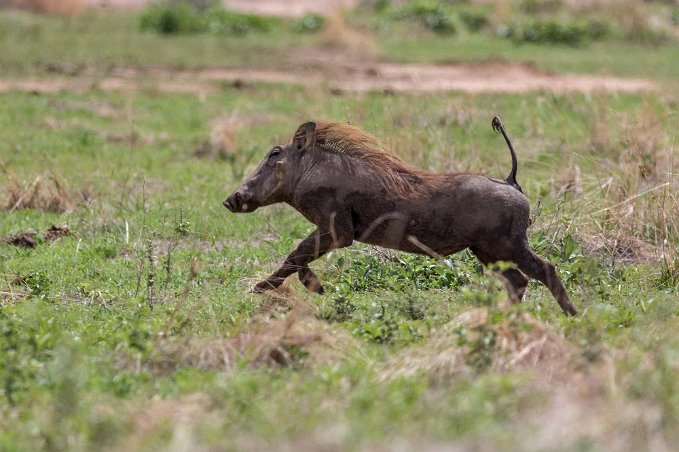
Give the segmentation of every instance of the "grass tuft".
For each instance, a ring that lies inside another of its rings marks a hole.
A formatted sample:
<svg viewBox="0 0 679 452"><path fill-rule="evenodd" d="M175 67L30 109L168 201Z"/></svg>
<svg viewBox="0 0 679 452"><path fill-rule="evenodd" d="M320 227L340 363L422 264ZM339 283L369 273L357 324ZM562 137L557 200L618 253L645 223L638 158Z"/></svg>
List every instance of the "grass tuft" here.
<svg viewBox="0 0 679 452"><path fill-rule="evenodd" d="M392 359L378 378L385 380L424 374L428 379L436 384L442 384L455 378L480 372L507 372L520 369L532 369L545 374L567 369L570 365L573 357L573 348L554 329L531 315L514 308L505 309L479 307L464 312L433 334L425 346L416 346L408 348Z"/></svg>
<svg viewBox="0 0 679 452"><path fill-rule="evenodd" d="M61 213L73 210L73 203L69 194L60 178L53 174L48 176L37 176L30 185L25 185L19 182L15 176L11 173L7 189L8 195L4 210L11 212L16 210L31 209L48 212Z"/></svg>

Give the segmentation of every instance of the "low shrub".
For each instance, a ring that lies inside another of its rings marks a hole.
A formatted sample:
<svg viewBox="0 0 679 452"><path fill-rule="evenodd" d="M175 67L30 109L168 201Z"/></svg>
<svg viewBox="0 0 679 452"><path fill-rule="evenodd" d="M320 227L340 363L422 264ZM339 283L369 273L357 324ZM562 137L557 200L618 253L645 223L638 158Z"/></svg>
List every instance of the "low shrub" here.
<svg viewBox="0 0 679 452"><path fill-rule="evenodd" d="M488 18L486 14L480 11L470 10L464 10L459 13L459 17L461 21L470 32L477 32L488 26L489 22Z"/></svg>
<svg viewBox="0 0 679 452"><path fill-rule="evenodd" d="M325 23L325 19L321 16L314 14L307 14L302 17L292 22L292 27L293 31L297 33L314 33L320 31L324 27Z"/></svg>
<svg viewBox="0 0 679 452"><path fill-rule="evenodd" d="M157 3L143 11L139 17L139 29L167 35L206 33L241 36L256 32L265 32L271 29L276 19L249 14L245 14L226 10L218 6L207 8L200 8L192 3L185 2Z"/></svg>
<svg viewBox="0 0 679 452"><path fill-rule="evenodd" d="M558 11L563 5L562 0L522 0L520 6L521 10L528 14L532 14L551 13Z"/></svg>
<svg viewBox="0 0 679 452"><path fill-rule="evenodd" d="M204 31L206 26L204 19L200 11L187 3L180 4L154 4L144 11L140 16L139 21L139 25L142 31L152 31L161 34L183 34L196 33Z"/></svg>
<svg viewBox="0 0 679 452"><path fill-rule="evenodd" d="M629 41L640 44L645 45L657 46L666 43L671 39L669 34L664 29L654 29L650 27L643 27L639 28L631 28L624 34L624 38Z"/></svg>
<svg viewBox="0 0 679 452"><path fill-rule="evenodd" d="M427 29L440 34L453 34L457 31L452 20L451 14L447 11L443 5L435 2L413 2L399 8L392 13L395 20L413 20Z"/></svg>
<svg viewBox="0 0 679 452"><path fill-rule="evenodd" d="M592 19L585 23L557 21L553 19L543 20L534 20L501 25L496 32L498 36L507 38L519 43L542 43L559 44L573 46L580 46L589 41L601 40L609 36L611 32L611 28L608 23L597 19Z"/></svg>

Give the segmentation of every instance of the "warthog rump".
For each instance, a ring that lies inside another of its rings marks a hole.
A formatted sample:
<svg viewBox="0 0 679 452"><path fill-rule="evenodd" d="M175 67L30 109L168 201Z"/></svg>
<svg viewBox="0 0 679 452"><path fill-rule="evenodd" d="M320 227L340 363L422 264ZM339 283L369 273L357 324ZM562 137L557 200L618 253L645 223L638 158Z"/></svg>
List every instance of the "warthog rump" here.
<svg viewBox="0 0 679 452"><path fill-rule="evenodd" d="M288 203L317 227L286 259L277 271L254 286L253 291L260 292L276 288L295 271L304 285L312 291L323 293L323 286L308 264L331 250L348 246L356 241L419 254L445 256L470 248L485 266L498 261L511 261L517 266L502 271L510 297L517 301L523 298L530 276L547 286L565 313L575 315L576 311L558 277L554 266L533 253L529 246L526 233L529 223L529 203L516 180L516 156L501 121L495 116L492 123L494 129L502 133L509 147L512 158L512 170L506 180L495 179L480 174L458 173L434 174L411 167L389 152L371 135L350 124L310 122L300 125L290 143L273 147L265 159L223 203L231 212L251 212L259 207L277 203Z"/></svg>

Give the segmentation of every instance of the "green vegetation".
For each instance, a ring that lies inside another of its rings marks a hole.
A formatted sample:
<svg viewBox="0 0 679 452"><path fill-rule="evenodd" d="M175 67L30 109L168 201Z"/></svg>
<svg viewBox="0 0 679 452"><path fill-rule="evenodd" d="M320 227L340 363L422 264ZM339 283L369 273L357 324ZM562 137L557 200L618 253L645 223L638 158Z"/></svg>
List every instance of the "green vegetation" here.
<svg viewBox="0 0 679 452"><path fill-rule="evenodd" d="M7 114L0 119L3 169L27 186L44 171L32 162L45 159L68 190L72 212L53 213L30 209L2 213L1 236L28 230L43 231L52 223L69 225L72 234L30 249L0 244L3 303L1 313L2 443L14 447L90 447L136 440L155 448L174 440L174 426L187 421L195 443L232 446L251 439L297 441L342 424L338 442L347 446L396 440L480 441L484 444L520 445L528 431L510 419L547 409L550 389L535 395L531 368L511 367L501 373L492 370L502 362L505 326L534 335L546 327L570 354L551 359L585 359L593 369L614 358L617 400L637 401L661 413L660 431L670 436L678 415L676 267L619 261L666 239L670 248L677 246L676 222L666 222L647 232L662 190L638 198L633 218L620 223L618 202L645 190L650 176L623 178L619 170L639 167L636 160L627 161L634 124L660 120L655 143L643 144L662 159L677 125L663 100L618 95L593 99L582 96L437 95L433 96L313 96L288 87L258 85L256 90L229 90L203 101L191 95L140 94L133 97L101 92L46 95L11 93L1 95ZM533 283L523 306L508 310L495 307L505 297L498 281L465 253L445 262L397 253L382 256L361 245L337 252L313 265L326 284L327 296L311 296L293 279L288 293L273 299L246 293L253 281L271 271L311 226L287 207L270 207L249 215L229 215L220 202L273 142L286 140L298 121L285 120L290 111L307 112L303 115L354 121L393 143L408 144L405 159L435 171L450 162L465 162L465 169L500 175L506 171L506 151L486 119L501 111L521 156L520 180L536 209L532 245L558 265L565 283L583 316L566 320L545 288ZM317 349L295 336L281 341L288 365L281 367L274 355L255 366L246 348L228 365L213 361L218 345L248 332L280 328L279 322L298 316L308 334L328 335ZM209 132L211 119L236 111L243 117L267 118L237 131L234 162L193 157L193 150ZM394 379L409 367L398 360L428 357L439 340L461 356L453 376L426 369ZM473 121L419 129L416 117L444 125L450 104L469 107ZM602 102L615 113L605 121L611 135L597 152L591 147ZM456 317L475 307L492 310L488 322L466 326ZM583 198L572 196L563 168L581 167ZM116 138L132 131L139 138L129 143ZM615 174L614 186L603 188L598 183ZM521 324L525 312L542 323ZM658 364L638 366L645 355ZM587 215L610 207L612 215ZM630 117L630 125L622 125L617 117Z"/></svg>
<svg viewBox="0 0 679 452"><path fill-rule="evenodd" d="M656 45L669 41L668 29L672 27L672 14L661 10L652 10L654 15L666 14L671 17L662 26L652 25L645 16L650 12L629 2L622 6L620 12L612 16L606 10L595 7L567 10L561 1L526 1L505 5L505 10L496 5L494 12L488 5L470 5L465 2L452 2L425 0L408 2L379 2L371 7L375 14L366 16L363 11L358 11L364 24L382 30L393 29L397 21L410 20L424 29L440 34L454 34L457 24L462 22L469 33L477 33L509 39L516 43L537 43L573 46L582 46L594 41L614 39Z"/></svg>
<svg viewBox="0 0 679 452"><path fill-rule="evenodd" d="M516 24L502 25L498 28L497 33L499 36L506 37L518 43L524 42L533 43L548 43L565 44L573 46L577 46L581 45L587 41L598 40L605 38L610 34L610 26L603 21L591 20L585 24L581 24L576 22L566 23L555 20L542 21L534 20Z"/></svg>
<svg viewBox="0 0 679 452"><path fill-rule="evenodd" d="M515 7L508 16L501 16L486 6L441 2L416 2L398 6L378 3L374 8L365 7L348 13L348 24L366 33L361 40L367 47L373 43L382 58L409 63L433 63L497 59L530 62L542 69L556 72L595 73L656 78L673 82L679 72L679 48L666 28L655 29L647 27L645 18L637 9L606 16L605 10L589 15L568 15L563 18L557 12L530 16L521 8ZM105 15L88 13L69 19L39 16L16 12L4 12L0 17L0 75L21 76L48 69L70 73L90 68L169 66L175 68L214 66L280 67L290 61L290 54L342 46L342 34L324 36L325 22L315 15L290 20L260 17L212 8L199 9L181 2L169 6L157 5L133 17L111 13ZM672 26L672 10L667 10L668 27ZM629 19L629 23L618 20L619 16ZM644 4L645 8L664 5ZM663 9L656 13L662 18Z"/></svg>
<svg viewBox="0 0 679 452"><path fill-rule="evenodd" d="M300 33L313 33L317 32L321 30L325 24L325 19L321 16L314 14L307 14L302 17L293 21L292 28L295 32Z"/></svg>
<svg viewBox="0 0 679 452"><path fill-rule="evenodd" d="M343 448L348 449L399 448L563 449L660 448L679 442L679 222L676 100L671 93L505 94L334 92L324 87L252 83L222 85L208 95L165 92L149 84L133 90L104 90L86 83L80 91L0 92L0 369L0 450L183 449ZM311 264L326 288L325 295L312 295L293 277L279 293L252 295L247 289L271 272L312 226L287 206L270 206L246 215L232 215L220 204L275 143L287 141L299 123L309 119L347 120L373 133L410 164L432 171L473 171L504 178L511 162L502 138L491 130L490 119L500 113L520 157L518 178L533 207L532 248L555 264L581 315L566 319L545 287L532 282L522 305L508 305L500 281L466 252L441 260L354 245ZM287 67L289 51L328 50L327 23L316 28L315 19L277 20L267 32L166 34L139 32L139 17L89 14L68 20L13 12L0 12L0 70L4 76L51 79L55 70L76 78L86 68L164 65L168 68L231 65ZM580 48L539 42L519 45L493 35L493 13L469 4L445 4L453 13L454 34L429 31L417 15L369 30L384 57L408 61L478 60L498 56L563 71L598 72L666 78L679 74L676 45L646 47L609 36ZM350 13L348 21L361 30L391 15L396 6L379 1L363 24ZM564 7L558 2L524 2L515 13L557 14ZM35 247L16 246L9 239L29 233ZM51 225L68 226L68 234L54 238L47 233Z"/></svg>
<svg viewBox="0 0 679 452"><path fill-rule="evenodd" d="M242 36L255 32L264 32L269 30L278 22L272 18L264 18L260 16L238 13L225 10L220 6L213 6L201 9L187 2L161 4L160 3L152 5L140 15L139 24L142 31L152 31L163 34L178 34L207 33Z"/></svg>

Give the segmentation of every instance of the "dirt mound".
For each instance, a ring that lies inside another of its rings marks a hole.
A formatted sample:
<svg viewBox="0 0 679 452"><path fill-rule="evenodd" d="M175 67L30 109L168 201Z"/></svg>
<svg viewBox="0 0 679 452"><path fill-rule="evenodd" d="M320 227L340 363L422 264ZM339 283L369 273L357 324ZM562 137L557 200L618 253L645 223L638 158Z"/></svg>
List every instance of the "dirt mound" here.
<svg viewBox="0 0 679 452"><path fill-rule="evenodd" d="M43 236L43 239L48 242L52 242L57 240L64 236L69 235L71 230L66 226L61 226L51 225L46 231Z"/></svg>
<svg viewBox="0 0 679 452"><path fill-rule="evenodd" d="M14 235L9 235L3 238L2 242L19 247L26 248L35 248L37 245L36 239L37 237L37 233L28 231L30 232L25 232Z"/></svg>
<svg viewBox="0 0 679 452"><path fill-rule="evenodd" d="M24 248L35 248L38 244L40 240L37 233L32 231L27 231L21 233L4 237L0 242ZM66 235L70 235L70 229L66 226L61 226L51 225L42 236L42 241L47 242L52 242L57 240Z"/></svg>

